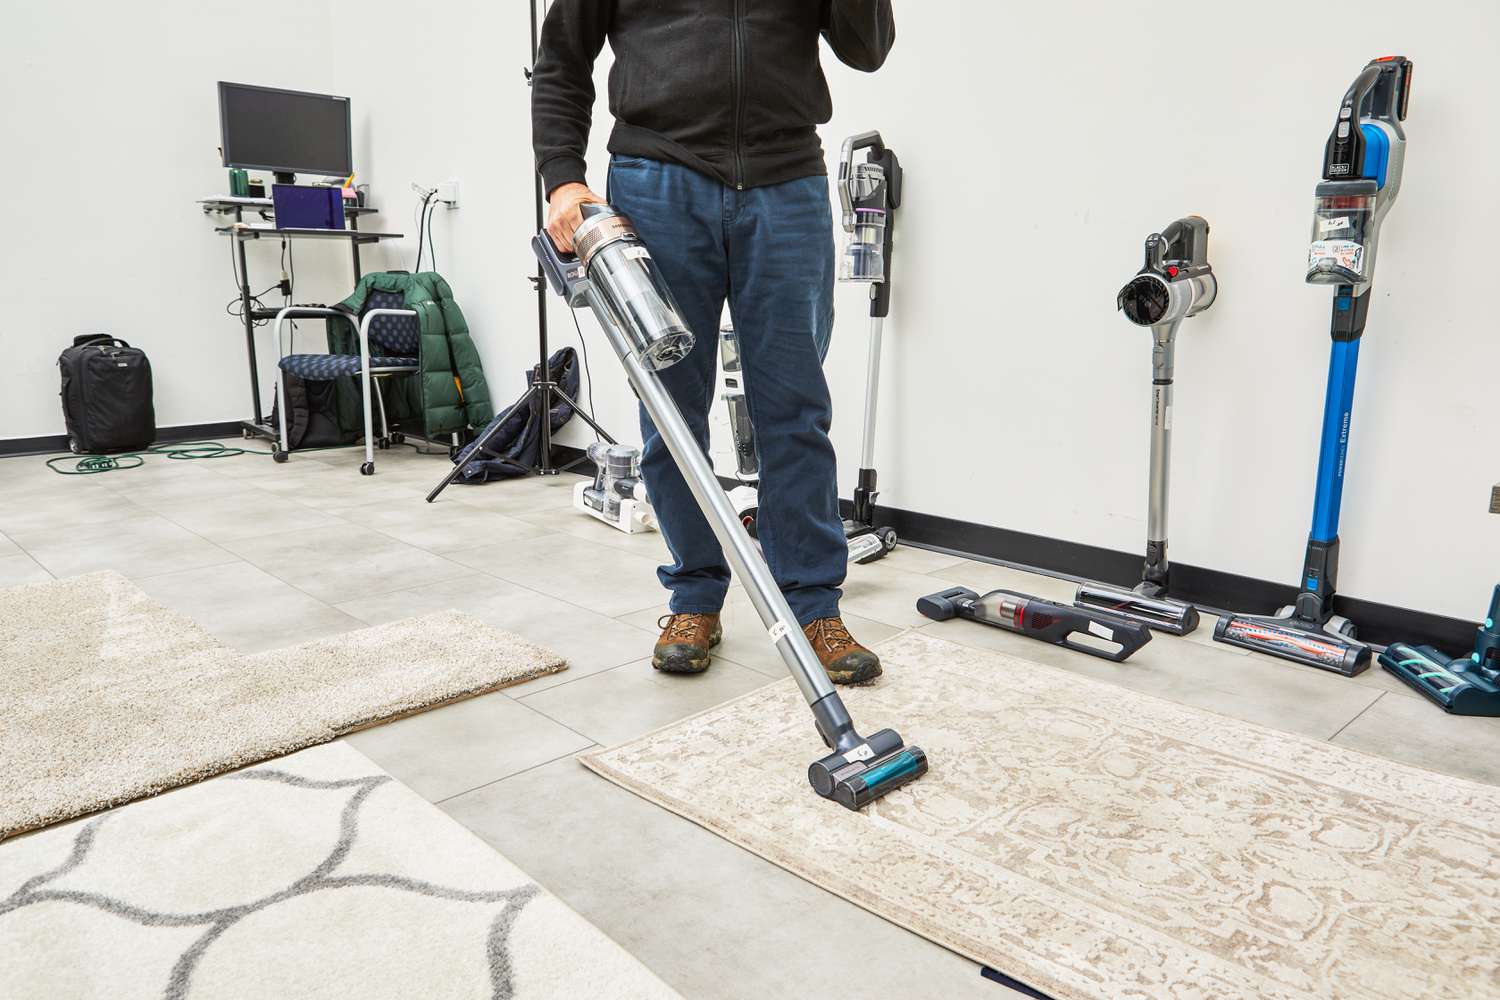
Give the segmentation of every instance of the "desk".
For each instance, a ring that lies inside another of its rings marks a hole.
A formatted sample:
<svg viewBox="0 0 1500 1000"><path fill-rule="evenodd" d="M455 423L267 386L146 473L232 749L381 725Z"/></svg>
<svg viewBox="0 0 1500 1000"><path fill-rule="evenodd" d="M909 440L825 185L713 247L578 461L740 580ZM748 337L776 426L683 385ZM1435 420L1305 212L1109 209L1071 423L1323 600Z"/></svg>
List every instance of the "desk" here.
<svg viewBox="0 0 1500 1000"><path fill-rule="evenodd" d="M401 233L359 231L358 224L359 217L376 213L378 209L345 204L347 230L299 229L275 229L270 225L273 215L271 200L231 197L215 197L199 200L205 214L233 215L234 223L215 227L215 232L233 239L236 272L239 284L250 376L253 418L242 423L243 436L277 440L276 430L270 426L262 409L254 336L255 322L274 319L279 309L258 309L253 307L245 246L246 241L264 238L293 240L306 239L343 241L349 243L354 279L357 284L362 275L359 247L385 240L404 238ZM268 224L251 226L244 224L244 212L255 213Z"/></svg>

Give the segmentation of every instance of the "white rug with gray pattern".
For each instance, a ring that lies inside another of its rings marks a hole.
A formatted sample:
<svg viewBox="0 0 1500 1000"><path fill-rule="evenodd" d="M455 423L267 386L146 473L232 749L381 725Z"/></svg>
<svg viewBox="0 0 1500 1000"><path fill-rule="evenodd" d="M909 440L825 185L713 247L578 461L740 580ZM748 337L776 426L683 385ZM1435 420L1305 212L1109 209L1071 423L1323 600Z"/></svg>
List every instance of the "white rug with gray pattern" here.
<svg viewBox="0 0 1500 1000"><path fill-rule="evenodd" d="M217 1000L354 998L649 998L678 996L641 964L473 835L340 741L0 844L0 995L21 998L213 998Z"/></svg>

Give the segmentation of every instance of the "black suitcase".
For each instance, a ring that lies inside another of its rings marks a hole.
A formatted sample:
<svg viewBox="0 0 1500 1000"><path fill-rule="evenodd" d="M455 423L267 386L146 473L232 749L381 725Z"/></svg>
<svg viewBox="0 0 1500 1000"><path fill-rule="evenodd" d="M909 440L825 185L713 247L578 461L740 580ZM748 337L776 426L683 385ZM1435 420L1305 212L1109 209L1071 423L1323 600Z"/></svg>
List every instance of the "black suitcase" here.
<svg viewBox="0 0 1500 1000"><path fill-rule="evenodd" d="M89 334L75 337L73 346L63 351L59 357L62 408L71 451L92 454L143 449L154 443L156 435L151 366L144 352L108 335Z"/></svg>

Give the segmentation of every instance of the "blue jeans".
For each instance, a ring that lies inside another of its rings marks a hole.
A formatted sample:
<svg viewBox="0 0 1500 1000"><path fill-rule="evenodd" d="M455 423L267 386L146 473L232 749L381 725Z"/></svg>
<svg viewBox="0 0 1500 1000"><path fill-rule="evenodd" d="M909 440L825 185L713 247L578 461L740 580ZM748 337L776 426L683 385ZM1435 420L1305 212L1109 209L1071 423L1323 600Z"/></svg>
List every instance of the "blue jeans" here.
<svg viewBox="0 0 1500 1000"><path fill-rule="evenodd" d="M607 199L631 218L669 286L697 342L687 358L663 372L661 377L705 454L709 446L708 412L715 398L719 323L727 297L741 349L744 385L760 458L758 537L771 572L801 624L837 614L848 554L838 504L835 456L830 440L831 401L822 366L833 324L834 254L831 209L826 178L819 175L740 192L681 165L615 156L609 171ZM659 579L670 590L673 613L714 613L722 608L731 575L720 547L649 417L641 410L642 475L674 563L658 570Z"/></svg>

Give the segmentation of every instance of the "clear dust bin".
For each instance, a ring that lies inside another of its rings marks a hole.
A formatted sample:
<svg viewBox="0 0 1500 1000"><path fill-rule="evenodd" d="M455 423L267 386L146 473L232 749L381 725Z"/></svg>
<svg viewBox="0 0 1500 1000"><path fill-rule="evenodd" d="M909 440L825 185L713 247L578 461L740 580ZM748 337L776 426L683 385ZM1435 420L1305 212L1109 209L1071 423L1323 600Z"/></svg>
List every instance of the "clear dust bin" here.
<svg viewBox="0 0 1500 1000"><path fill-rule="evenodd" d="M1370 241L1377 200L1373 182L1337 182L1320 185L1317 194L1307 266L1306 282L1311 283L1338 284L1356 284L1367 280L1369 257L1374 253Z"/></svg>
<svg viewBox="0 0 1500 1000"><path fill-rule="evenodd" d="M885 209L859 208L854 210L855 221L847 240L841 264L839 277L841 281L880 282L884 280L884 263L883 250L887 218Z"/></svg>

